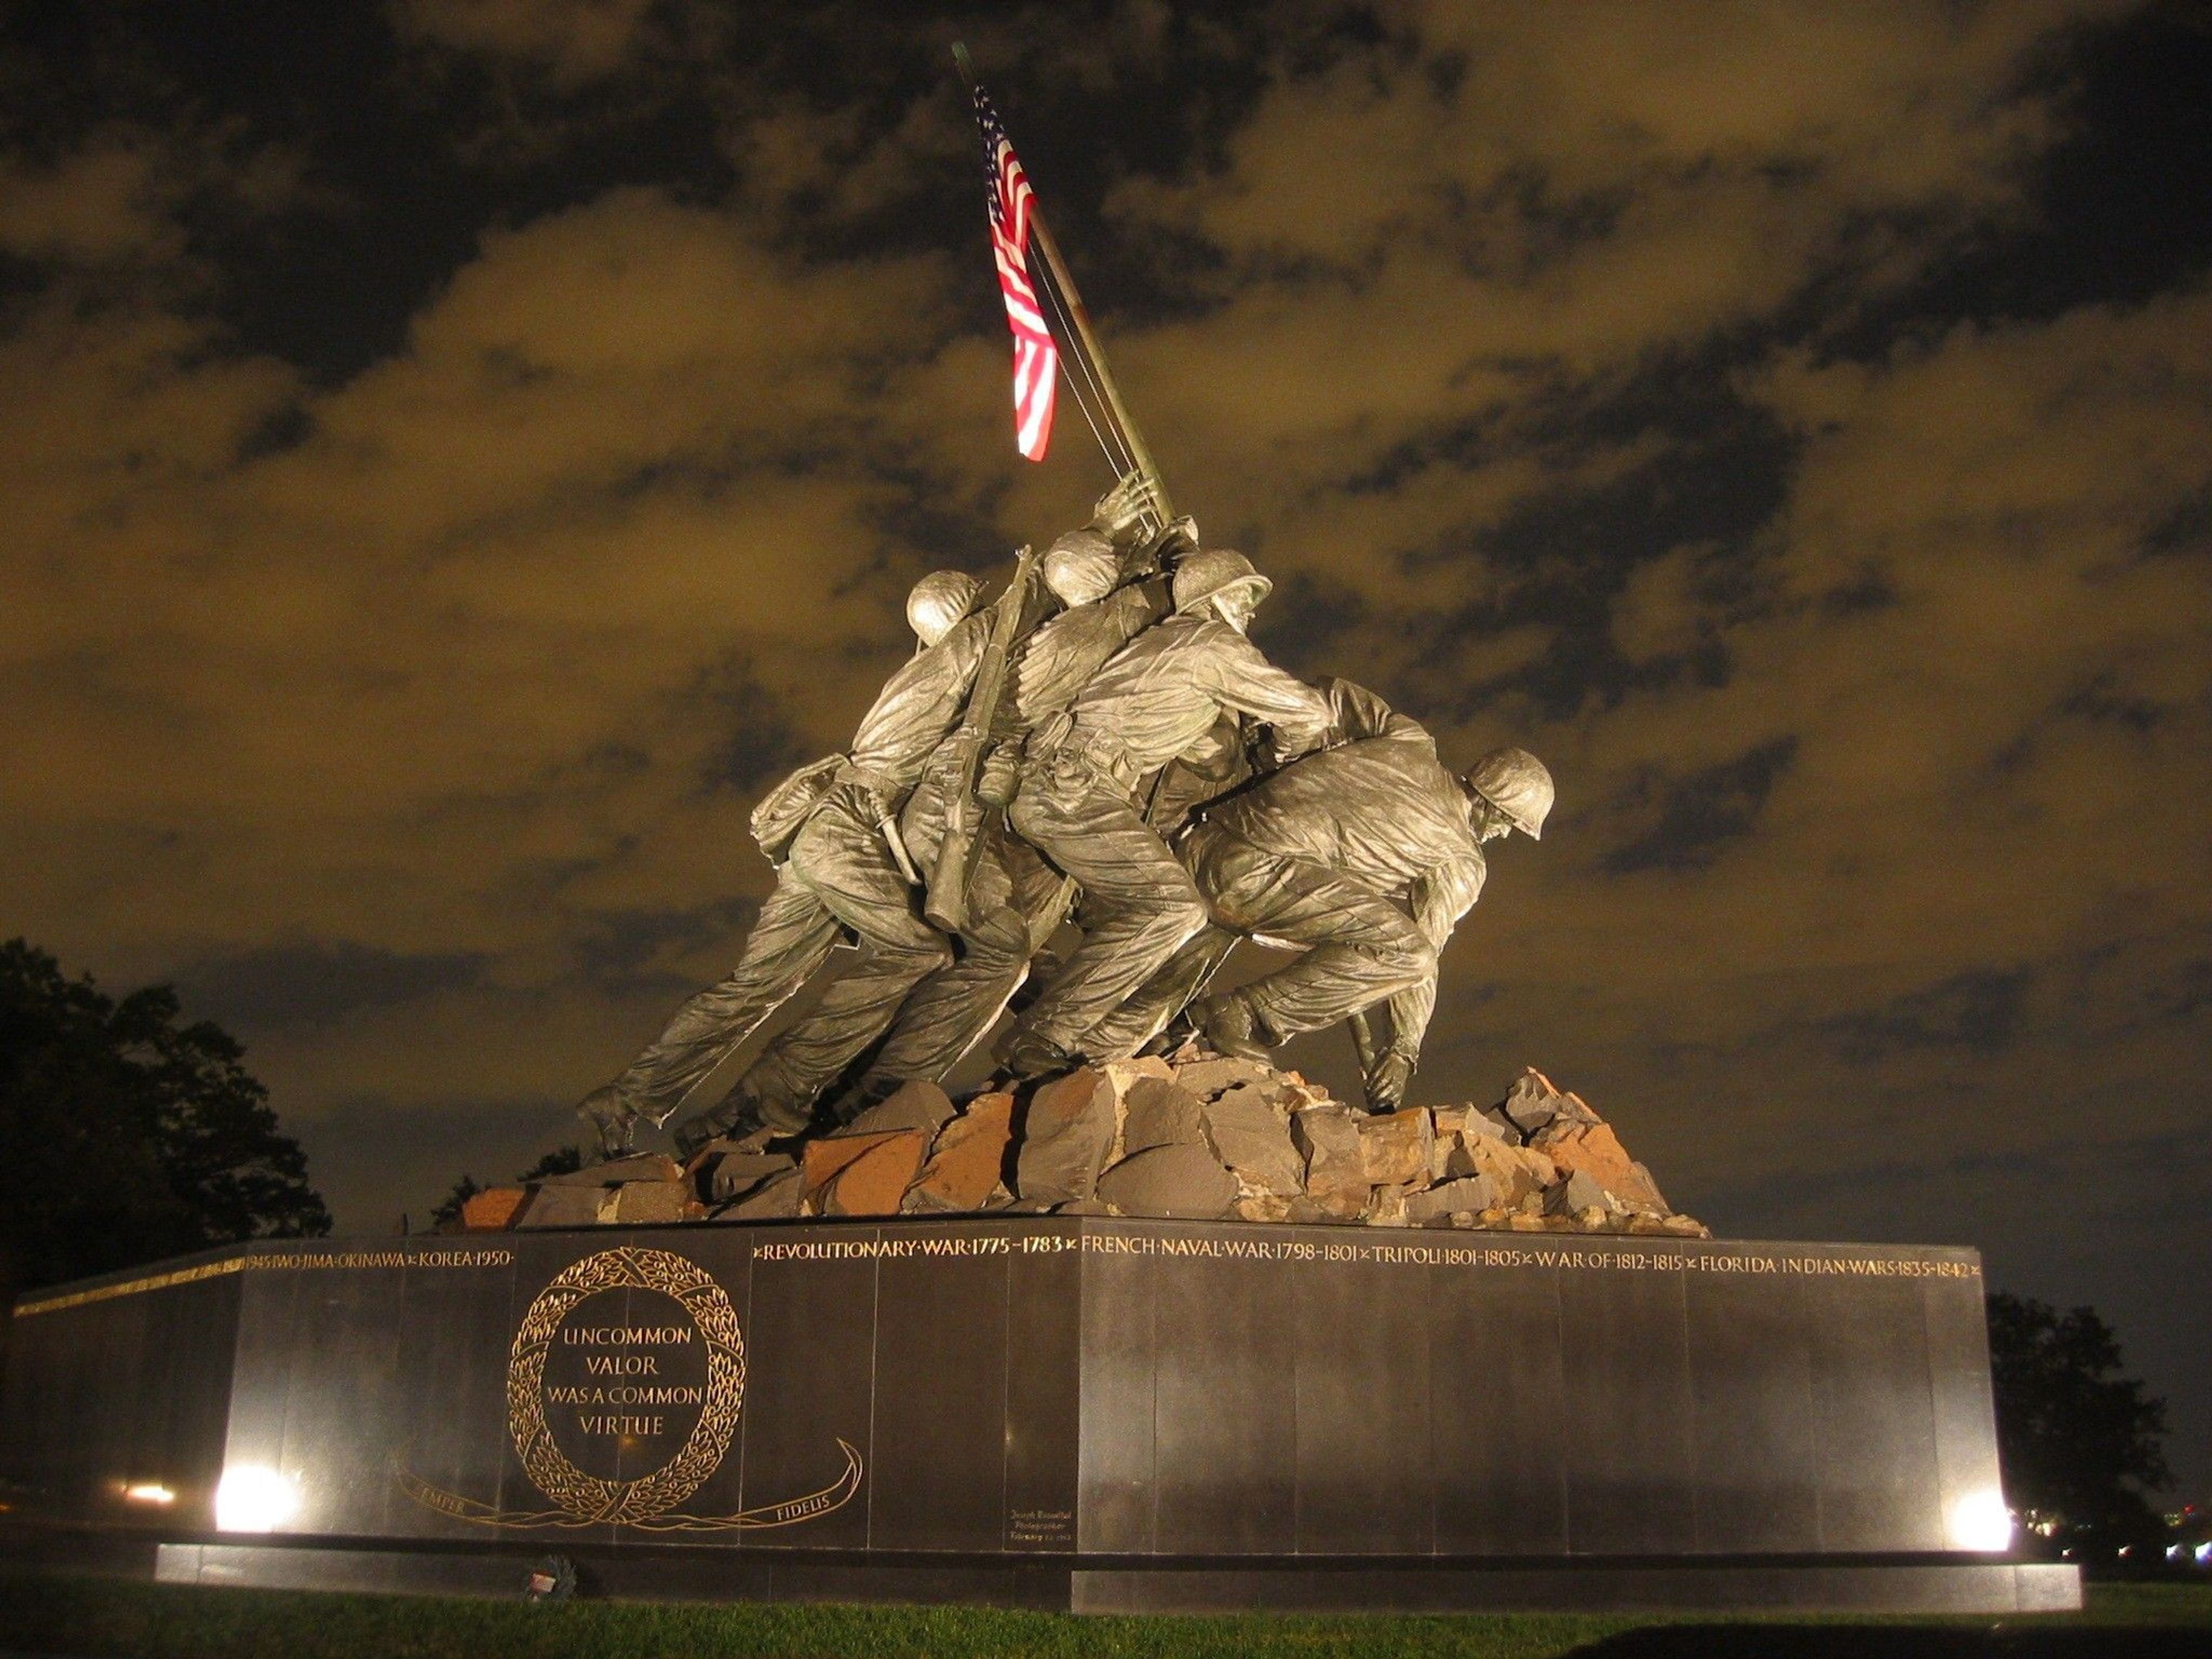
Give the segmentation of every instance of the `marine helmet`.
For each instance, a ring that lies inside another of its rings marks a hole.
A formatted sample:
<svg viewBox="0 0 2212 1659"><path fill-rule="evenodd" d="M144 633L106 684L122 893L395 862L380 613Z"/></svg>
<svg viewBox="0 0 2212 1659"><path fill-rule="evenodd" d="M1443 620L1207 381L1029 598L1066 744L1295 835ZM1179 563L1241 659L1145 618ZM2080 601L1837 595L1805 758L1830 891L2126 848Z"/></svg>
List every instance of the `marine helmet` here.
<svg viewBox="0 0 2212 1659"><path fill-rule="evenodd" d="M1498 811L1512 825L1533 839L1540 839L1541 827L1555 799L1554 782L1546 766L1534 755L1518 747L1505 747L1484 757L1465 775L1466 786Z"/></svg>
<svg viewBox="0 0 2212 1659"><path fill-rule="evenodd" d="M926 574L912 589L906 605L906 619L924 647L933 647L943 640L960 621L974 611L983 586L977 578L962 572L945 570Z"/></svg>
<svg viewBox="0 0 2212 1659"><path fill-rule="evenodd" d="M1208 602L1234 590L1246 590L1251 606L1256 606L1272 591L1273 582L1257 572L1249 560L1240 553L1218 548L1199 550L1189 554L1177 566L1173 575L1171 591L1176 613L1187 614L1198 610Z"/></svg>
<svg viewBox="0 0 2212 1659"><path fill-rule="evenodd" d="M1102 599L1113 591L1120 574L1120 560L1109 537L1097 530L1087 527L1060 535L1046 552L1042 564L1044 583L1063 605L1071 608Z"/></svg>

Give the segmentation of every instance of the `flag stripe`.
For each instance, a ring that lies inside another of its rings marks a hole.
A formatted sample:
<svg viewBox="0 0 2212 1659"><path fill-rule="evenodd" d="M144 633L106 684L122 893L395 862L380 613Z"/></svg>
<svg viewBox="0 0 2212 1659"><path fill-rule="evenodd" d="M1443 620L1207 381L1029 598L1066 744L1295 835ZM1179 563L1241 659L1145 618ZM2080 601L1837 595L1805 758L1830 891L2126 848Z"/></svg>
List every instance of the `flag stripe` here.
<svg viewBox="0 0 2212 1659"><path fill-rule="evenodd" d="M1012 392L1018 450L1028 459L1042 461L1048 446L1056 398L1058 354L1050 328L1041 311L1027 266L1032 191L994 109L980 85L975 94L975 113L985 155L988 212L994 260L1013 341Z"/></svg>

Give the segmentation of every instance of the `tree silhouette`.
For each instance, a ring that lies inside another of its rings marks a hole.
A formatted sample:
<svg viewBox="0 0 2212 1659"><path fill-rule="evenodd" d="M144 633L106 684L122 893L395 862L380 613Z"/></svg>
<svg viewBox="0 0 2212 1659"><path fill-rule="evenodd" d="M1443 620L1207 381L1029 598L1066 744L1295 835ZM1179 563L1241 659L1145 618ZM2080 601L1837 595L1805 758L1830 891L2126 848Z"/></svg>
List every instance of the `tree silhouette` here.
<svg viewBox="0 0 2212 1659"><path fill-rule="evenodd" d="M2062 1314L2045 1303L1997 1292L1988 1302L1993 1383L2001 1458L2008 1502L2034 1535L2086 1555L2112 1555L2123 1545L2156 1539L2160 1527L2142 1492L2166 1485L2170 1477L2159 1443L2166 1430L2164 1401L2147 1396L2142 1382L2120 1375L2123 1356L2114 1332L2086 1305Z"/></svg>
<svg viewBox="0 0 2212 1659"><path fill-rule="evenodd" d="M0 1287L27 1287L250 1237L319 1236L330 1231L328 1211L307 1181L305 1152L280 1132L264 1088L244 1069L242 1046L212 1022L182 1024L179 1001L171 987L152 986L114 1000L89 977L65 979L55 957L17 938L0 945L0 1166L9 1173L9 1201L0 1212Z"/></svg>

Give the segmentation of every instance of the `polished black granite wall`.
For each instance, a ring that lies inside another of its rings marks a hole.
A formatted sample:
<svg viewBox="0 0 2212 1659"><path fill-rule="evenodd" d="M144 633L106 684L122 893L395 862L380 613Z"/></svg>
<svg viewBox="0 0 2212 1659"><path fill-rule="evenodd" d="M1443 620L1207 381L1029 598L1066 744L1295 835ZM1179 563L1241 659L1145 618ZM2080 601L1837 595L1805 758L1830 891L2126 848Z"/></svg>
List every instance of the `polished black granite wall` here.
<svg viewBox="0 0 2212 1659"><path fill-rule="evenodd" d="M1978 1260L1970 1250L1012 1218L478 1235L379 1245L270 1244L166 1268L167 1285L127 1277L37 1293L16 1310L0 1404L0 1477L15 1518L205 1531L219 1476L232 1478L224 1522L322 1538L531 1541L1027 1557L1454 1559L1879 1554L1989 1548L1999 1505ZM742 1395L711 1382L701 1307L724 1304L743 1338ZM544 1370L518 1370L516 1345L537 1305ZM557 1279L572 1267L588 1276L556 1321ZM657 1285L700 1269L688 1303ZM169 1490L170 1503L125 1497L131 1486ZM516 1444L544 1428L530 1467Z"/></svg>

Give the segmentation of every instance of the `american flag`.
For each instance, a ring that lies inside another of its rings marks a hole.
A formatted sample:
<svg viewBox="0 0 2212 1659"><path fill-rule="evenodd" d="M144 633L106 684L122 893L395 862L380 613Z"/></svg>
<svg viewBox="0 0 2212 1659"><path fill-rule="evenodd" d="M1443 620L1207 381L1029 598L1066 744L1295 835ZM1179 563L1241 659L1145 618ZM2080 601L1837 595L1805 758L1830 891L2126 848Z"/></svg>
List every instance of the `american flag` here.
<svg viewBox="0 0 2212 1659"><path fill-rule="evenodd" d="M1048 325L1041 312L1027 265L1032 191L995 110L980 84L975 91L975 108L985 155L990 237L999 279L1013 339L1013 398L1018 449L1032 462L1043 460L1048 446L1055 401L1058 355Z"/></svg>

